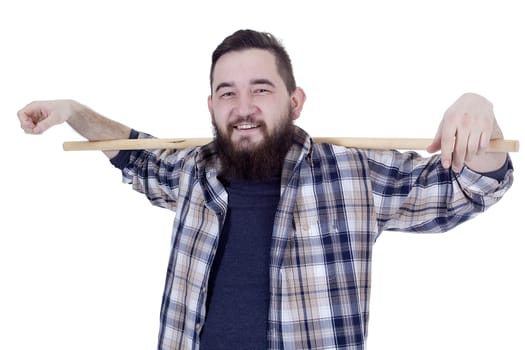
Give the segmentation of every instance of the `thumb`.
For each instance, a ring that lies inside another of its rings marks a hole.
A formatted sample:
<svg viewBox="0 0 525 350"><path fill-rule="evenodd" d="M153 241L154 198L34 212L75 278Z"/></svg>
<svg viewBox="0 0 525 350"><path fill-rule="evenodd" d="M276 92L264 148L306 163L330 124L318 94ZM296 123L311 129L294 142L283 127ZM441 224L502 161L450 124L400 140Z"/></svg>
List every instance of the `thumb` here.
<svg viewBox="0 0 525 350"><path fill-rule="evenodd" d="M59 123L54 121L53 114L52 114L46 118L42 119L36 123L35 127L33 129L33 134L41 134L48 129L54 125Z"/></svg>
<svg viewBox="0 0 525 350"><path fill-rule="evenodd" d="M442 122L441 122L434 138L431 143L426 149L427 152L430 153L434 153L440 150L441 149L442 127Z"/></svg>
<svg viewBox="0 0 525 350"><path fill-rule="evenodd" d="M430 153L434 153L440 150L441 148L441 138L439 137L435 137L432 142L426 149L427 152Z"/></svg>

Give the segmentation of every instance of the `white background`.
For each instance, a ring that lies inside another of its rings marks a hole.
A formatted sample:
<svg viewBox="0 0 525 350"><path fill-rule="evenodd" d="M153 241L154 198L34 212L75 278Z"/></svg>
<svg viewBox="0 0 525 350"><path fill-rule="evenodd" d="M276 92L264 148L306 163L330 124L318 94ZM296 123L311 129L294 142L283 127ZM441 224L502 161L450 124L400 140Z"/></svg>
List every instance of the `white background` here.
<svg viewBox="0 0 525 350"><path fill-rule="evenodd" d="M19 0L0 3L0 113L2 158L0 168L3 204L0 223L0 349L153 349L156 345L158 318L168 257L173 213L150 206L146 199L121 183L120 173L99 152L63 152L62 141L81 139L68 126L59 126L40 136L25 135L19 128L16 112L31 100L73 98L111 118L160 137L212 136L206 102L209 91L208 74L211 52L222 39L241 27L269 31L282 39L293 60L297 82L309 96L298 124L315 136L433 137L444 110L463 92L474 91L487 96L495 105L496 115L507 138L524 140L524 52L525 14L519 1L263 1L42 1ZM516 172L515 185L502 201L483 215L443 235L384 233L375 246L369 339L369 350L400 349L525 349L524 231L519 218L522 214L524 152L512 154Z"/></svg>

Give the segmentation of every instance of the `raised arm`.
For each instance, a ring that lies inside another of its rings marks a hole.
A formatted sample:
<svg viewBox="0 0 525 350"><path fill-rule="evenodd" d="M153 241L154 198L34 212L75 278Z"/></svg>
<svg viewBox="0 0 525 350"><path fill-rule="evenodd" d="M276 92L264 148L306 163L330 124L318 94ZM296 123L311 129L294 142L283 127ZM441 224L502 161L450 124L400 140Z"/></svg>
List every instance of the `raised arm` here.
<svg viewBox="0 0 525 350"><path fill-rule="evenodd" d="M55 100L51 101L38 101L32 102L23 108L18 112L18 116L22 129L29 134L40 134L53 126L66 122L77 132L88 140L104 140L128 138L131 130L130 128L122 124L107 118L99 114L87 107L73 100ZM119 151L103 151L108 158L113 158Z"/></svg>
<svg viewBox="0 0 525 350"><path fill-rule="evenodd" d="M431 153L441 150L441 161L444 168L452 167L455 172L459 172L465 164L472 170L483 173L494 171L500 168L505 162L507 153L485 153L490 140L503 139L503 134L494 115L492 103L482 96L472 93L466 93L459 98L445 113L432 144L426 149Z"/></svg>

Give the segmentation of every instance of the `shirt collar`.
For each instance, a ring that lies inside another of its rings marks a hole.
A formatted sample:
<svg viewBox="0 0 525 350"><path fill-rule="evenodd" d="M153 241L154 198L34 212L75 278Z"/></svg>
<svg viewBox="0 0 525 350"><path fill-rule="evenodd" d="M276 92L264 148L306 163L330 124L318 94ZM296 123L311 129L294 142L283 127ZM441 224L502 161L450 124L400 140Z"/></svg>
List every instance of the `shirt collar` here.
<svg viewBox="0 0 525 350"><path fill-rule="evenodd" d="M300 165L304 159L311 160L311 156L313 143L312 139L304 130L297 126L295 126L293 141L292 145L285 158L283 166L282 177L281 177L283 186L287 184Z"/></svg>

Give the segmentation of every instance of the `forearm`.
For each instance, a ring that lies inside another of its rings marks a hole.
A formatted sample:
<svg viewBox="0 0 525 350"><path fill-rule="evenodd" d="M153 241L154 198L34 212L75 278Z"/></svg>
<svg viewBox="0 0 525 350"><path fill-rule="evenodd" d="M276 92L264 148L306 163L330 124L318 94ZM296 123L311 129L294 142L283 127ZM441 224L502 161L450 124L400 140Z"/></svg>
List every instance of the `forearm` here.
<svg viewBox="0 0 525 350"><path fill-rule="evenodd" d="M392 152L390 158L384 152L374 151L368 151L368 158L372 160L369 164L375 203L375 210L380 230L399 230L413 232L442 232L448 230L496 203L510 187L512 183L512 165L509 160L508 168L504 175L495 177L478 173L467 168L463 169L459 174L444 168L440 164L439 156L435 155L427 160L419 157L410 157L415 154L411 152L404 153Z"/></svg>
<svg viewBox="0 0 525 350"><path fill-rule="evenodd" d="M130 128L120 123L105 117L85 106L77 102L71 101L71 113L67 121L70 126L81 135L91 141L101 140L122 139L128 138L131 130ZM119 151L104 151L104 152L108 158L113 158Z"/></svg>

